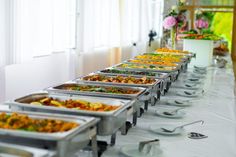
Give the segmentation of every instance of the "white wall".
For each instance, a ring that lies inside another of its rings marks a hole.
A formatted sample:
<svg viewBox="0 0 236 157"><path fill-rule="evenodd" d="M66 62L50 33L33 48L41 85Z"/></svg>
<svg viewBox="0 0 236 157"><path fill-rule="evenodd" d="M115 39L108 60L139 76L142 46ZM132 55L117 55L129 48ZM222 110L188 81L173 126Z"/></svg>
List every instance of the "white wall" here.
<svg viewBox="0 0 236 157"><path fill-rule="evenodd" d="M73 53L66 52L68 53L59 53L44 57L36 58L33 61L25 63L6 66L5 71L5 78L6 82L5 87L6 89L5 100L9 100L17 97L26 95L26 94L40 90L44 88L64 82L75 78L75 63L76 55Z"/></svg>
<svg viewBox="0 0 236 157"><path fill-rule="evenodd" d="M1 68L0 66L0 103L4 101L5 97L5 75L4 68Z"/></svg>
<svg viewBox="0 0 236 157"><path fill-rule="evenodd" d="M106 49L105 51L101 51L96 53L86 53L81 56L83 61L83 74L85 75L92 72L102 69L103 69L109 66L109 53Z"/></svg>

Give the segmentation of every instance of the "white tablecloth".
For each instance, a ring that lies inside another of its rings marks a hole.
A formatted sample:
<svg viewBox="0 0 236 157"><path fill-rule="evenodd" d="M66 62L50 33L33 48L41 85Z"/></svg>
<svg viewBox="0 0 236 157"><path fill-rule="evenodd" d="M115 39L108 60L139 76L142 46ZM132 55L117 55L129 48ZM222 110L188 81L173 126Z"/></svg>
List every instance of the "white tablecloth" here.
<svg viewBox="0 0 236 157"><path fill-rule="evenodd" d="M150 106L147 112L144 113L142 117L138 119L137 126L130 129L127 135L122 135L118 131L115 146L109 148L103 153L102 157L123 157L123 155L119 153L120 147L129 144L138 144L139 141L154 139L160 139L160 144L163 151L162 157L236 157L236 106L234 92L234 78L232 69L209 68L204 86L205 94L196 101L194 101L190 107L186 107L185 110L187 114L183 119L170 119L158 117L154 114L157 109L164 108L174 109L177 107L164 105L164 102L169 99L179 98L175 95L178 88L171 88L167 95L161 97L161 101L155 106ZM185 123L194 121L197 120L204 120L204 125L196 124L185 128L186 132L182 135L178 136L164 136L153 133L149 131L149 125L155 125L172 124L177 126ZM197 132L208 136L208 138L202 139L189 139L186 134L190 132ZM91 157L91 153L87 153L83 151L79 153L79 156L84 157ZM182 74L178 80L183 80L188 76L190 72L186 74ZM6 106L0 105L1 109L6 109ZM174 83L179 85L182 81L178 81ZM192 69L188 70L192 72Z"/></svg>
<svg viewBox="0 0 236 157"><path fill-rule="evenodd" d="M136 127L131 128L126 136L122 135L118 132L117 137L116 145L110 148L105 152L103 153L102 157L123 157L123 155L119 153L120 147L129 144L138 144L139 141L154 139L160 139L161 148L163 151L162 157L236 157L236 111L234 91L234 80L233 71L230 69L209 68L206 79L204 80L205 84L204 86L205 94L197 100L192 103L192 106L185 108L186 116L182 119L172 119L162 118L155 115L155 110L162 108L168 108L175 109L176 107L164 105L164 101L168 99L178 98L175 91L180 89L175 88L171 88L167 95L161 97L161 101L155 106L151 106L148 111L144 113L142 117L138 119L138 122ZM205 124L195 124L185 128L186 132L185 134L177 136L164 136L153 133L149 131L149 125L155 125L172 124L177 126L185 123L194 121L197 120L204 120ZM187 137L187 133L194 132L201 133L208 136L208 138L202 139L191 139ZM183 80L189 73L180 76L179 80ZM181 83L178 80L176 84Z"/></svg>

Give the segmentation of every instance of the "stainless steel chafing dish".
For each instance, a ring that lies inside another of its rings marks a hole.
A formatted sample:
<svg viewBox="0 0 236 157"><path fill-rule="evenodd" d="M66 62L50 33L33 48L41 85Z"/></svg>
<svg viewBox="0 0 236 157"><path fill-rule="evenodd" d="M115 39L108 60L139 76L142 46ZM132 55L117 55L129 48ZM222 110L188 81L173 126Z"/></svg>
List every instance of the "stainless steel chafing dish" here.
<svg viewBox="0 0 236 157"><path fill-rule="evenodd" d="M98 121L98 119L91 117L74 116L70 116L54 114L39 113L31 112L21 112L17 111L17 113L24 114L28 115L30 118L39 119L52 119L78 123L80 125L75 128L71 130L64 132L50 133L34 132L19 130L0 129L0 134L1 142L26 146L29 146L35 148L43 149L47 148L50 151L54 152L55 156L62 157L69 157L75 154L79 149L83 149L88 145L90 140L92 141L92 145L93 155L97 156L96 132L96 124ZM4 112L8 114L12 114L12 111L0 111L0 112ZM16 106L10 103L8 105Z"/></svg>
<svg viewBox="0 0 236 157"><path fill-rule="evenodd" d="M167 92L171 84L171 82L175 80L175 76L170 74L171 73L154 72L142 71L138 71L131 69L123 70L112 68L106 68L108 69L101 70L95 73L101 74L118 76L116 75L124 75L136 77L144 76L153 77L159 79L161 79L162 83L162 88L161 90L163 94Z"/></svg>
<svg viewBox="0 0 236 157"><path fill-rule="evenodd" d="M150 98L143 93L145 93L147 89L146 88L138 87L117 86L116 87L116 88L120 88L126 90L136 90L139 92L135 94L118 94L101 92L97 91L98 92L94 92L84 91L86 92L75 90L67 90L63 88L68 87L88 86L107 87L110 87L110 85L96 85L84 84L80 83L80 84L74 82L70 82L68 83L62 84L54 87L50 87L46 89L49 93L57 93L73 95L84 95L100 97L116 98L123 99L128 99L134 101L133 106L133 108L130 108L130 109L132 113L131 114L128 109L128 117L130 115L134 116L133 117L133 125L135 126L137 122L137 115L138 117L140 106L143 105L138 102L141 100L145 100ZM126 134L126 131L123 130L122 134Z"/></svg>
<svg viewBox="0 0 236 157"><path fill-rule="evenodd" d="M118 67L122 64L124 63L120 63L118 64L113 66L112 68L121 70L125 70L130 71L128 70L135 71L139 71L150 72L161 73L159 72L164 73L168 73L171 77L171 81L173 82L177 79L180 72L180 69L178 68L174 69L176 70L171 70L167 71L163 70L164 71L158 70L147 69L141 68L126 68Z"/></svg>
<svg viewBox="0 0 236 157"><path fill-rule="evenodd" d="M10 106L12 110L19 110L34 111L41 112L54 113L74 115L80 115L96 117L100 120L97 125L97 134L103 136L112 135L111 141L111 145L115 143L115 135L118 129L124 127L123 130L125 128L125 124L127 117L127 109L133 105L134 101L121 99L117 99L97 97L85 96L74 95L56 94L50 94L46 92L42 93L37 93L31 94L21 98L19 98L13 101L6 102L6 104ZM84 100L92 102L98 102L111 105L119 105L120 107L113 111L104 112L100 111L94 111L80 110L64 108L55 107L47 106L33 105L28 103L45 97L51 97L55 99L64 100L72 99L73 100L77 99Z"/></svg>
<svg viewBox="0 0 236 157"><path fill-rule="evenodd" d="M134 116L133 117L133 125L136 125L137 121L137 117L139 113L138 111L141 105L139 102L139 100L143 100L145 96L144 93L146 92L146 88L138 87L117 86L115 87L118 88L126 90L136 90L139 92L135 94L123 94L119 93L119 94L114 93L110 93L100 92L99 91L95 92L84 91L72 90L66 90L63 88L68 87L89 86L95 86L103 88L104 87L110 87L110 85L96 85L84 84L80 83L80 84L73 82L69 82L71 83L67 83L59 85L54 87L50 87L46 89L49 93L58 93L74 95L84 95L100 97L116 98L123 99L127 99L132 100L134 101L133 106L134 107L130 109L132 113L131 114L128 109L128 117L130 115ZM123 130L122 134L126 134L126 132L127 131Z"/></svg>
<svg viewBox="0 0 236 157"><path fill-rule="evenodd" d="M68 90L64 88L70 87L74 87L89 86L95 86L98 88L103 88L110 87L110 85L93 85L85 84L81 83L79 84L75 82L69 82L71 83L66 83L62 84L52 87L47 88L46 90L51 93L58 93L76 95L82 95L95 96L99 96L113 98L130 99L135 99L142 95L146 90L146 88L138 87L116 86L118 87L115 88L119 88L123 90L134 90L138 92L134 94L111 93L96 91L91 91L93 92L88 91L74 90Z"/></svg>
<svg viewBox="0 0 236 157"><path fill-rule="evenodd" d="M164 76L164 78L162 74L159 78L157 77L156 76L159 76L157 75L155 76L148 76L150 78L156 79L160 80L159 86L157 90L158 93L159 89L162 93L164 90L165 81L166 81L169 79ZM144 77L146 77L146 75L135 75L125 74L119 73L121 74L109 73L103 73L99 71L94 73L97 74L109 76L116 76L120 75L125 77L129 77L129 76L137 78ZM148 88L150 88L149 86Z"/></svg>
<svg viewBox="0 0 236 157"><path fill-rule="evenodd" d="M84 76L81 77L75 80L75 81L79 83L94 84L102 85L103 84L115 86L121 86L136 87L140 87L147 88L147 90L145 94L146 96L139 99L145 101L150 99L151 98L155 99L152 104L154 105L157 99L158 100L159 100L160 92L161 79L155 79L155 82L151 84L141 84L123 83L116 83L110 82L94 81L90 81L84 80L85 78L90 76L93 75L98 75L95 73L91 73L91 74ZM112 75L109 75L110 74L106 75L102 75L104 76L111 77L111 78L116 76ZM147 109L147 107L148 103L146 101L145 109ZM142 76L137 76L134 78L142 78ZM121 76L128 77L121 74L120 76Z"/></svg>
<svg viewBox="0 0 236 157"><path fill-rule="evenodd" d="M121 67L122 65L123 64L138 65L136 66L142 65L146 65L148 64L143 64L129 63L120 63L112 67L118 69L122 69L126 70L131 69L139 71L144 71L157 72L172 73L179 71L181 67L172 67L162 66L154 65L157 67L169 68L168 70L166 69L156 69L140 68L135 68Z"/></svg>
<svg viewBox="0 0 236 157"><path fill-rule="evenodd" d="M0 146L0 156L3 157L55 157L56 155L57 154L53 151L51 151L43 149L35 148L27 146L18 145L6 143L2 143L1 141Z"/></svg>
<svg viewBox="0 0 236 157"><path fill-rule="evenodd" d="M86 83L98 85L105 85L103 84L110 85L120 86L135 87L150 88L156 87L161 81L160 79L155 79L155 82L151 84L142 84L126 83L118 83L110 82L94 81L89 81L85 80L86 78L91 76L93 75L97 75L97 73L91 73L85 76L80 77L74 80L79 83ZM118 75L114 75L106 74L108 75L103 75L105 76L113 78ZM141 78L144 76L137 76L134 78ZM129 75L124 75L120 74L120 76L128 77L127 76Z"/></svg>
<svg viewBox="0 0 236 157"><path fill-rule="evenodd" d="M190 63L187 61L189 60L184 60L181 62L177 62L173 63L177 65L175 66L161 65L155 64L143 63L139 62L141 63L136 62L138 63L132 62L130 61L135 60L141 60L141 61L145 59L134 58L136 59L130 59L126 61L122 62L124 63L133 64L148 65L158 66L165 67L175 67L179 70L182 71L186 70L186 64ZM154 60L144 60L147 61L156 61Z"/></svg>
<svg viewBox="0 0 236 157"><path fill-rule="evenodd" d="M91 73L91 74L79 78L73 81L75 81L79 83L92 84L105 85L103 84L114 86L120 86L137 87L141 87L146 88L146 90L144 94L138 98L138 101L134 102L132 108L133 106L133 122L135 126L137 118L137 115L140 116L140 108L144 103L144 109L147 110L148 110L148 105L150 100L151 101L151 105L155 105L155 104L160 98L161 93L160 92L161 79L155 79L155 82L152 84L141 84L123 83L114 83L110 82L94 81L88 81L83 79L91 75L96 75L96 73ZM113 75L103 75L105 76L112 77L116 77ZM134 78L142 78L142 76L137 76Z"/></svg>
<svg viewBox="0 0 236 157"><path fill-rule="evenodd" d="M138 59L134 58L136 59L129 59L123 62L124 63L137 64L141 64L152 65L157 66L170 67L177 67L177 68L181 66L182 63L173 63L176 65L174 66L163 65L157 64L146 63L138 62L132 62L133 60L137 60L144 61L142 59ZM147 61L146 59L145 61Z"/></svg>

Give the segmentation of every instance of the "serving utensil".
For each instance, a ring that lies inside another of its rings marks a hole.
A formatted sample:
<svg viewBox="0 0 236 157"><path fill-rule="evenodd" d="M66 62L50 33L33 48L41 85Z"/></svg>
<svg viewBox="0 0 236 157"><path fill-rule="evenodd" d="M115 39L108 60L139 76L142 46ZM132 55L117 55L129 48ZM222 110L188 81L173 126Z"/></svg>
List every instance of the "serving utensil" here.
<svg viewBox="0 0 236 157"><path fill-rule="evenodd" d="M167 111L163 112L163 114L171 116L174 115L180 110L185 109L183 108L179 108L170 112Z"/></svg>
<svg viewBox="0 0 236 157"><path fill-rule="evenodd" d="M176 129L185 127L186 126L191 125L196 123L200 123L200 121L202 125L204 122L203 120L199 120L197 121L196 121L189 123L179 126L176 127L172 129L160 128L165 132L172 133L176 131Z"/></svg>
<svg viewBox="0 0 236 157"><path fill-rule="evenodd" d="M204 90L200 91L202 92L198 92L194 91L195 92L184 91L185 94L188 95L203 94L204 92Z"/></svg>

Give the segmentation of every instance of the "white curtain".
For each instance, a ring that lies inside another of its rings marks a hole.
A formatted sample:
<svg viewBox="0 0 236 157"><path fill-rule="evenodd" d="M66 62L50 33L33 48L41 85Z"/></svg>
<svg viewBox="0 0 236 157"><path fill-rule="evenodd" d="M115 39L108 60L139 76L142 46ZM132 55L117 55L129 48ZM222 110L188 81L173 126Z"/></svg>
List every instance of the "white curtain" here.
<svg viewBox="0 0 236 157"><path fill-rule="evenodd" d="M134 51L140 52L144 52L146 49L147 44L148 40L148 35L153 26L152 25L152 1L150 0L122 0L122 4L121 6L122 10L121 15L122 13L121 20L121 33L122 33L121 37L122 47L131 47L133 43L136 43L135 49L137 49Z"/></svg>
<svg viewBox="0 0 236 157"><path fill-rule="evenodd" d="M79 7L81 8L80 13L81 14L80 19L81 17L80 24L79 23L81 31L80 29L81 34L79 39L81 43L80 46L82 52L89 53L99 51L104 48L105 49L112 47L119 46L120 39L119 38L120 31L119 16L119 0L79 0L81 6Z"/></svg>
<svg viewBox="0 0 236 157"><path fill-rule="evenodd" d="M146 43L148 40L148 32L152 29L151 22L150 9L150 0L79 0L81 5L80 9L81 19L80 24L81 34L80 41L82 42L80 45L82 52L96 52L96 49L127 46L132 46L133 43Z"/></svg>
<svg viewBox="0 0 236 157"><path fill-rule="evenodd" d="M10 11L12 14L10 22L10 26L12 26L10 37L11 41L10 47L13 47L10 51L12 63L19 63L30 60L34 57L37 56L49 55L53 52L61 51L65 51L70 48L75 48L75 16L76 0L11 0L10 6L11 10Z"/></svg>
<svg viewBox="0 0 236 157"><path fill-rule="evenodd" d="M157 34L158 37L160 38L162 35L163 31L163 27L162 23L163 19L164 5L164 0L154 0L151 2L152 10L151 18L152 22L152 26L153 30L155 30Z"/></svg>
<svg viewBox="0 0 236 157"><path fill-rule="evenodd" d="M6 9L7 3L6 5L6 0L0 0L0 68L5 65L7 61L6 60L6 53L7 49L6 44L7 44L6 42L7 38L6 33L7 26L6 25Z"/></svg>

